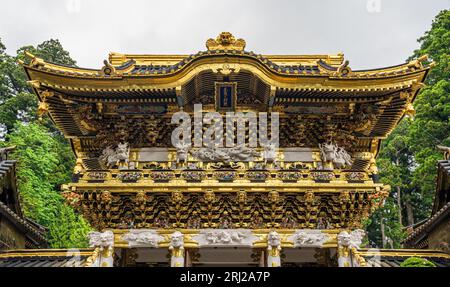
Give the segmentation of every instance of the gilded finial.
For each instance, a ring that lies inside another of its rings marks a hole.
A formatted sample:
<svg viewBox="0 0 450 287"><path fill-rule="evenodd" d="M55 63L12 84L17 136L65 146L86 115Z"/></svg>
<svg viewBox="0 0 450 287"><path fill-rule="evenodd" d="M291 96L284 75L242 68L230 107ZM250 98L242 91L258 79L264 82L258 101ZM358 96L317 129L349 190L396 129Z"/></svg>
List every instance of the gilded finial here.
<svg viewBox="0 0 450 287"><path fill-rule="evenodd" d="M115 74L116 70L115 70L114 66L113 66L106 60L103 61L104 65L101 70L101 73L104 75L110 75Z"/></svg>
<svg viewBox="0 0 450 287"><path fill-rule="evenodd" d="M339 76L345 76L349 75L352 71L350 67L349 66L349 61L347 60L345 60L338 68L336 72L336 75Z"/></svg>
<svg viewBox="0 0 450 287"><path fill-rule="evenodd" d="M241 39L235 39L235 38L231 33L227 32L223 32L215 39L211 39L213 38L208 39L206 43L206 46L208 50L232 50L243 51L246 45L246 44L245 40Z"/></svg>
<svg viewBox="0 0 450 287"><path fill-rule="evenodd" d="M409 61L407 65L408 67L408 68L416 70L424 68L423 63L424 62L428 61L429 59L427 54L424 54L416 59ZM432 61L431 63L433 63Z"/></svg>
<svg viewBox="0 0 450 287"><path fill-rule="evenodd" d="M28 51L25 51L24 53L26 57L27 57L31 59L30 64L30 66L35 67L40 67L45 66L45 64L44 60L38 57L37 57Z"/></svg>
<svg viewBox="0 0 450 287"><path fill-rule="evenodd" d="M39 89L40 87L40 82L37 80L29 80L31 81L27 81L27 84L31 86L31 87L35 89Z"/></svg>
<svg viewBox="0 0 450 287"><path fill-rule="evenodd" d="M416 113L414 106L410 102L406 104L405 109L405 115L413 119Z"/></svg>
<svg viewBox="0 0 450 287"><path fill-rule="evenodd" d="M43 101L44 102L39 102L38 110L37 111L38 119L41 120L44 115L48 113L48 111L49 107L47 103Z"/></svg>
<svg viewBox="0 0 450 287"><path fill-rule="evenodd" d="M78 174L82 173L84 169L83 167L83 163L82 159L78 158L77 158L75 167L74 168L74 174Z"/></svg>

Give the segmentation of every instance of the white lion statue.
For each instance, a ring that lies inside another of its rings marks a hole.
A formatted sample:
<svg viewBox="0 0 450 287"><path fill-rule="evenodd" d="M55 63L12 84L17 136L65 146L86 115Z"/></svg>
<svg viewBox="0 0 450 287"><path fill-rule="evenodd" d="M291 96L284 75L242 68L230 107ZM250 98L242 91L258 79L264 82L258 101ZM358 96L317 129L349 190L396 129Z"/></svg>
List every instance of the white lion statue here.
<svg viewBox="0 0 450 287"><path fill-rule="evenodd" d="M341 147L338 147L337 144L331 143L325 143L323 144L319 144L319 148L321 153L321 158L324 163L329 163L331 162L335 168L341 169L346 168L351 166L353 162L351 157L345 149Z"/></svg>
<svg viewBox="0 0 450 287"><path fill-rule="evenodd" d="M130 149L128 143L119 143L116 149L115 150L110 147L106 147L103 151L102 154L99 159L107 168L111 168L115 167L119 165L119 163L123 163L127 165L129 161L129 155Z"/></svg>

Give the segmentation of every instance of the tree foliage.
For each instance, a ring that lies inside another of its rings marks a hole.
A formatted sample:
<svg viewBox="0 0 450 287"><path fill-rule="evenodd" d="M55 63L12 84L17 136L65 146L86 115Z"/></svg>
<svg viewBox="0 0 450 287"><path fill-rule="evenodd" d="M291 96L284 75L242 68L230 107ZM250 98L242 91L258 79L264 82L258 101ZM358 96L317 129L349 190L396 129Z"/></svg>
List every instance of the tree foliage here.
<svg viewBox="0 0 450 287"><path fill-rule="evenodd" d="M400 264L400 267L435 267L437 266L433 263L423 258L415 257L411 257L409 258L408 258Z"/></svg>
<svg viewBox="0 0 450 287"><path fill-rule="evenodd" d="M90 229L88 223L70 207L66 205L59 191L61 184L69 182L74 164L74 157L70 145L60 132L56 129L48 117L38 122L36 111L38 102L36 97L26 83L26 76L22 67L17 64L18 60L26 61L24 52L27 51L48 61L66 65L75 65L74 61L57 40L52 39L36 46L26 46L19 49L16 56L10 56L5 53L5 46L0 42L0 124L5 132L0 146L16 145L16 149L12 155L18 162L17 174L19 193L24 214L49 229L48 240L51 246L57 248L86 247L87 243L87 233Z"/></svg>
<svg viewBox="0 0 450 287"><path fill-rule="evenodd" d="M431 28L423 37L419 38L420 48L414 52L410 60L427 54L436 65L429 73L425 81L427 86L421 90L414 103L416 114L414 120L405 117L393 132L383 143L378 159L378 164L382 181L392 186L392 192L384 207L375 212L367 224L367 228L372 245L381 247L383 241L380 234L380 228L382 221L385 226L387 237L394 241L394 246L400 246L400 243L405 236L404 227L422 221L430 215L435 191L435 183L437 172L437 160L442 159L442 154L436 149L436 145L450 146L450 57L449 53L450 41L450 10L443 10L436 16Z"/></svg>

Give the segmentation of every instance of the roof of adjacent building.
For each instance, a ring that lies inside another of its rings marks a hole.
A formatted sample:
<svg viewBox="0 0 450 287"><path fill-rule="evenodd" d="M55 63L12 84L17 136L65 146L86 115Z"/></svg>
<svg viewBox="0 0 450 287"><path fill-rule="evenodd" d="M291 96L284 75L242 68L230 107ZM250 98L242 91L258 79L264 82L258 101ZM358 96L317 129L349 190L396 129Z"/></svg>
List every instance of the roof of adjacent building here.
<svg viewBox="0 0 450 287"><path fill-rule="evenodd" d="M450 202L449 202L437 212L434 214L426 221L414 229L412 233L408 235L404 242L408 246L415 246L419 244L423 240L425 240L429 232L437 225L445 220L449 220L450 212Z"/></svg>
<svg viewBox="0 0 450 287"><path fill-rule="evenodd" d="M431 250L403 249L357 249L356 252L357 257L361 261L360 264L362 263L367 267L399 267L402 262L411 257L419 257L427 260L433 263L438 267L450 267L450 255L444 252L435 250Z"/></svg>
<svg viewBox="0 0 450 287"><path fill-rule="evenodd" d="M27 245L31 247L45 247L47 243L45 236L47 231L44 227L29 219L24 216L21 209L17 188L15 168L16 170L16 161L7 159L7 154L15 148L13 147L9 147L0 149L0 182L4 185L1 187L3 192L7 192L7 195L3 197L6 201L4 202L0 201L0 214L14 224L27 238Z"/></svg>
<svg viewBox="0 0 450 287"><path fill-rule="evenodd" d="M450 159L438 161L438 172L435 196L431 217L415 226L413 230L403 242L406 246L420 248L428 246L427 238L429 233L439 224L450 219Z"/></svg>
<svg viewBox="0 0 450 287"><path fill-rule="evenodd" d="M0 267L89 267L95 260L96 254L96 249L92 248L87 249L35 249L31 250L27 249L23 250L16 250L1 252L0 255Z"/></svg>
<svg viewBox="0 0 450 287"><path fill-rule="evenodd" d="M26 218L22 217L18 215L6 205L2 202L0 202L0 213L11 221L11 222L15 223L16 227L23 232L23 234L27 236L28 240L32 241L33 245L38 246L46 246L47 243L45 235L47 231L45 228L30 220Z"/></svg>

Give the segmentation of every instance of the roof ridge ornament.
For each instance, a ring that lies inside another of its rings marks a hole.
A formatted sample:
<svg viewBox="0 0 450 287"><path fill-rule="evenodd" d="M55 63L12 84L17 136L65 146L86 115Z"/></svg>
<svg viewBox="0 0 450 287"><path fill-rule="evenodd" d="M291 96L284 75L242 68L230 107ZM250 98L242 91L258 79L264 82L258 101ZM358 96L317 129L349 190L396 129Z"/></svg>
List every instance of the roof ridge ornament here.
<svg viewBox="0 0 450 287"><path fill-rule="evenodd" d="M426 62L430 59L429 58L428 54L425 54L421 56L408 62L407 65L408 68L415 70L419 70L424 68L424 62ZM431 63L433 63L432 61Z"/></svg>
<svg viewBox="0 0 450 287"><path fill-rule="evenodd" d="M350 67L349 66L349 60L345 60L337 69L336 73L335 71L335 76L348 76L352 71Z"/></svg>
<svg viewBox="0 0 450 287"><path fill-rule="evenodd" d="M246 44L245 40L241 39L242 38L237 39L229 32L223 32L218 35L216 39L209 38L206 42L206 46L208 50L230 50L243 51L246 45Z"/></svg>
<svg viewBox="0 0 450 287"><path fill-rule="evenodd" d="M115 67L108 62L108 60L105 60L103 61L104 65L101 70L101 74L108 76L113 75L117 72L116 71Z"/></svg>
<svg viewBox="0 0 450 287"><path fill-rule="evenodd" d="M27 50L25 50L24 55L32 61L30 61L30 65L31 67L35 67L37 68L45 66L45 61L41 58L37 57Z"/></svg>

